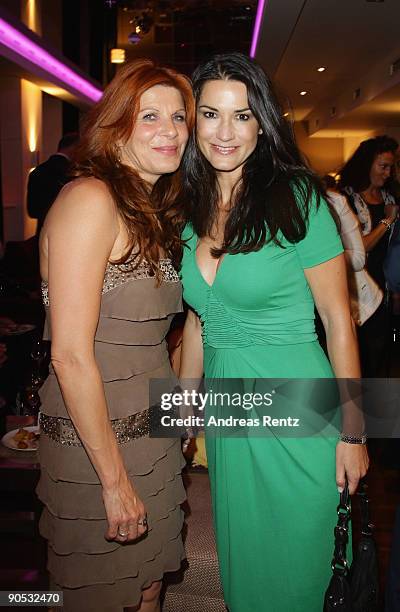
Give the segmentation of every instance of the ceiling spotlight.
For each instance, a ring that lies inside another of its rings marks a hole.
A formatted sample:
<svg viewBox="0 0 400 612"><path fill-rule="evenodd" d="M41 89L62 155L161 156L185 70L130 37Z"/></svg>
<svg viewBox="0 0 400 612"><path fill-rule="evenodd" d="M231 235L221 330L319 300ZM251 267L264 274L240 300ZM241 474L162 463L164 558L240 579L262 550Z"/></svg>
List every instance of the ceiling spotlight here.
<svg viewBox="0 0 400 612"><path fill-rule="evenodd" d="M305 96L308 92L304 90L302 91L300 91L300 95L303 96Z"/></svg>
<svg viewBox="0 0 400 612"><path fill-rule="evenodd" d="M137 16L135 19L136 23L136 31L138 34L138 28L140 33L145 34L149 33L154 23L154 21L152 17L147 13L143 12L141 16Z"/></svg>
<svg viewBox="0 0 400 612"><path fill-rule="evenodd" d="M320 72L324 72L326 69L326 67L322 66L318 68L317 71Z"/></svg>
<svg viewBox="0 0 400 612"><path fill-rule="evenodd" d="M285 118L289 116L289 112L285 112L283 115L284 118L285 116Z"/></svg>

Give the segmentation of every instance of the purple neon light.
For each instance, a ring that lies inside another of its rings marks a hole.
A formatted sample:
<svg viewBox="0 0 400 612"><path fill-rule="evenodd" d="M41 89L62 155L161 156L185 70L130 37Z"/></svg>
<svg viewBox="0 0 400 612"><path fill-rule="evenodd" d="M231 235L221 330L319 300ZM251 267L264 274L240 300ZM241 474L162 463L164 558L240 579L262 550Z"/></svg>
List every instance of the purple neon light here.
<svg viewBox="0 0 400 612"><path fill-rule="evenodd" d="M258 4L256 14L255 22L252 37L250 52L250 57L253 58L255 57L262 20L264 9L267 0L258 0Z"/></svg>
<svg viewBox="0 0 400 612"><path fill-rule="evenodd" d="M98 101L101 97L103 92L53 56L39 45L34 42L3 19L0 18L0 43L28 61L43 69L55 77L60 81L94 102Z"/></svg>

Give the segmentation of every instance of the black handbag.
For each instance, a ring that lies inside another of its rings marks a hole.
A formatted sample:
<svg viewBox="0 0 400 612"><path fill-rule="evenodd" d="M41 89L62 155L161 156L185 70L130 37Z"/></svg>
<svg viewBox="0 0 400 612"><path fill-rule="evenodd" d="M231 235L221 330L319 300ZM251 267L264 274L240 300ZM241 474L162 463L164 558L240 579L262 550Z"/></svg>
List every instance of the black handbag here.
<svg viewBox="0 0 400 612"><path fill-rule="evenodd" d="M374 527L370 522L369 501L366 491L367 485L362 481L357 494L360 498L361 512L361 537L350 568L347 563L346 552L348 540L348 527L351 516L347 482L344 490L341 494L339 504L337 508L338 520L334 531L335 543L334 552L331 566L333 574L325 594L323 612L379 612L379 601L377 550L376 543L373 535Z"/></svg>

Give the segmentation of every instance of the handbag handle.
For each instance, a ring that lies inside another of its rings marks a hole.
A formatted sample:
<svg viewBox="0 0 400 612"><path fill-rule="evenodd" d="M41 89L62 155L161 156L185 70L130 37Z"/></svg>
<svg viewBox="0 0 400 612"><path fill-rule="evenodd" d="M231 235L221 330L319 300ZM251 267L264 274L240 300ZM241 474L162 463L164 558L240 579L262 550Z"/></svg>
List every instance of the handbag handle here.
<svg viewBox="0 0 400 612"><path fill-rule="evenodd" d="M334 530L335 543L333 556L331 564L333 574L346 575L349 569L346 554L348 539L348 524L351 518L350 499L347 480L345 486L340 495L340 500L337 508L338 520ZM367 490L368 486L363 478L359 486L357 493L360 499L361 523L361 534L367 537L372 537L374 529L374 525L370 522L370 509L369 505L370 501L367 494Z"/></svg>
<svg viewBox="0 0 400 612"><path fill-rule="evenodd" d="M351 516L349 500L349 493L347 481L344 488L340 495L340 500L337 509L338 519L334 531L335 544L333 556L331 564L332 570L334 574L345 575L348 573L348 565L346 553L348 538L348 524Z"/></svg>

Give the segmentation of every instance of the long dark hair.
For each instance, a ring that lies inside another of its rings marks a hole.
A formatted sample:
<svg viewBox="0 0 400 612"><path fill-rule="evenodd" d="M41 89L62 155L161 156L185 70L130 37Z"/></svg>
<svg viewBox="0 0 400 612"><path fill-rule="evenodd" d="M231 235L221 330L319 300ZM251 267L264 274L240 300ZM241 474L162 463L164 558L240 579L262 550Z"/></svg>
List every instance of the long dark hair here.
<svg viewBox="0 0 400 612"><path fill-rule="evenodd" d="M311 197L315 194L319 206L319 196L323 193L319 180L307 166L296 145L290 125L285 119L272 87L271 82L258 64L241 53L229 53L215 56L197 67L192 77L195 99L198 104L203 86L210 80L229 80L240 81L246 85L249 105L262 131L254 151L244 164L242 176L232 193L231 208L225 227L224 242L221 249L214 249L212 253L216 258L225 253L246 253L258 250L271 240L279 245L278 231L290 242L299 242L306 234ZM220 193L215 170L200 151L196 143L196 136L192 133L183 158L182 167L184 182L187 220L191 222L194 230L199 237L210 235L217 216Z"/></svg>
<svg viewBox="0 0 400 612"><path fill-rule="evenodd" d="M131 134L139 109L140 96L154 85L164 85L176 88L181 93L185 106L188 129L192 130L194 123L194 101L189 79L169 68L159 66L149 59L140 59L123 66L105 90L102 99L92 108L87 117L81 143L76 156L75 177L97 177L106 184L115 202L119 214L127 230L128 236L128 247L124 255L117 263L125 261L131 256L133 248L138 256L137 263L145 258L156 274L161 250L177 264L181 253L180 229L182 222L182 213L180 203L181 181L178 172L162 176L152 188L141 178L137 172L119 160L118 141L126 142Z"/></svg>
<svg viewBox="0 0 400 612"><path fill-rule="evenodd" d="M395 153L399 145L396 140L386 135L383 135L363 141L341 170L340 175L339 188L343 190L347 187L351 187L357 193L361 192L368 188L370 184L370 173L371 167L377 155L388 152Z"/></svg>

